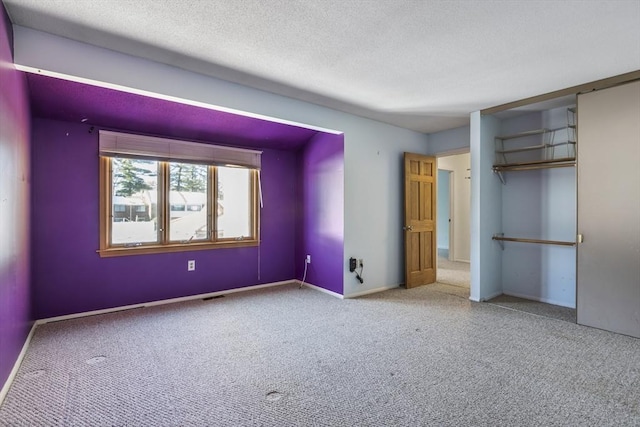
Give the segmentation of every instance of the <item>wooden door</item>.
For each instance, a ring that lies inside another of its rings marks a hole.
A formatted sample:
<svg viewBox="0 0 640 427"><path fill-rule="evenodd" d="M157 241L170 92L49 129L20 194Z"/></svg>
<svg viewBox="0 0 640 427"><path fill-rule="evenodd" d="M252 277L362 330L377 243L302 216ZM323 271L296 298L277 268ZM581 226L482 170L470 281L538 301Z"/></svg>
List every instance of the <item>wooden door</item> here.
<svg viewBox="0 0 640 427"><path fill-rule="evenodd" d="M436 276L436 260L437 252L436 229L436 183L437 169L435 157L406 153L404 157L405 165L405 210L404 214L405 252L405 282L407 289L435 282Z"/></svg>
<svg viewBox="0 0 640 427"><path fill-rule="evenodd" d="M585 237L577 249L577 323L640 338L640 118L640 81L614 87L578 95L578 232Z"/></svg>

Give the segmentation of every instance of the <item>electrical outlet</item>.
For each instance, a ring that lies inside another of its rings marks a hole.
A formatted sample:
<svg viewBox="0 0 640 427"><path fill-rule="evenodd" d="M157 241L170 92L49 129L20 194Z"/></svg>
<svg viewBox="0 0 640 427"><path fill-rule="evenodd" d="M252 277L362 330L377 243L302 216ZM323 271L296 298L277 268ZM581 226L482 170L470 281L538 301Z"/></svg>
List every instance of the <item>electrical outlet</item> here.
<svg viewBox="0 0 640 427"><path fill-rule="evenodd" d="M363 259L358 259L358 266L362 268L363 266Z"/></svg>
<svg viewBox="0 0 640 427"><path fill-rule="evenodd" d="M307 264L311 264L311 255L307 254L306 257L306 262Z"/></svg>
<svg viewBox="0 0 640 427"><path fill-rule="evenodd" d="M352 257L352 258L349 259L349 271L351 272L355 271L356 267L356 259Z"/></svg>
<svg viewBox="0 0 640 427"><path fill-rule="evenodd" d="M188 263L188 271L195 271L196 267L195 262L195 260L189 260Z"/></svg>

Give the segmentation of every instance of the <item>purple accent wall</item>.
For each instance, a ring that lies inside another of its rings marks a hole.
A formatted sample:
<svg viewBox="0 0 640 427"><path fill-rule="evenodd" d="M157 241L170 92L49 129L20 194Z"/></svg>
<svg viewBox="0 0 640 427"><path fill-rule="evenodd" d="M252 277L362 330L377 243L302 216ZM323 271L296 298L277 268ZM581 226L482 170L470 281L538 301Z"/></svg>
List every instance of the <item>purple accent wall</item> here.
<svg viewBox="0 0 640 427"><path fill-rule="evenodd" d="M212 142L240 146L279 149L296 151L306 143L317 131L300 127L165 100L36 74L28 73L27 77L33 116L43 118L80 123L83 119L85 124L110 127L129 132Z"/></svg>
<svg viewBox="0 0 640 427"><path fill-rule="evenodd" d="M31 324L30 320L29 235L29 180L30 120L26 81L23 75L15 70L11 54L12 32L11 25L2 4L0 2L0 387L4 385L16 361L27 336Z"/></svg>
<svg viewBox="0 0 640 427"><path fill-rule="evenodd" d="M306 282L343 295L344 249L344 135L317 133L299 153L299 197L302 203L299 207L298 230L296 249L296 277L302 280L304 269L304 260L307 254L311 255L311 264L308 265Z"/></svg>
<svg viewBox="0 0 640 427"><path fill-rule="evenodd" d="M33 153L32 226L32 258L33 310L35 318L42 318L224 290L290 279L294 277L295 232L297 157L295 152L266 149L263 153L261 173L264 205L261 215L262 243L260 247L217 249L213 250L108 258L100 258L96 251L99 246L98 128L89 134L90 125L44 119L33 119L32 134ZM196 272L187 272L187 262L190 258L196 260Z"/></svg>

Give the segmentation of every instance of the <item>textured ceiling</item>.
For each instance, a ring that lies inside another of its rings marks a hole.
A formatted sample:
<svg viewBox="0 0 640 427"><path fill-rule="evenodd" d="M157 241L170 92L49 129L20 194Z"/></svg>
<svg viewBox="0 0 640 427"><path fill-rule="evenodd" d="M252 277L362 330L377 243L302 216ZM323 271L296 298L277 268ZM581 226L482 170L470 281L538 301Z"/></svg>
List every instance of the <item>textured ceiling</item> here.
<svg viewBox="0 0 640 427"><path fill-rule="evenodd" d="M640 0L612 1L545 1L311 0L90 0L3 0L13 23L299 99L424 132L432 132L466 124L469 112L640 69Z"/></svg>
<svg viewBox="0 0 640 427"><path fill-rule="evenodd" d="M151 135L256 148L266 148L295 151L304 145L317 131L285 124L218 111L164 100L36 74L26 73L30 96L31 113L35 117L84 123L98 127Z"/></svg>

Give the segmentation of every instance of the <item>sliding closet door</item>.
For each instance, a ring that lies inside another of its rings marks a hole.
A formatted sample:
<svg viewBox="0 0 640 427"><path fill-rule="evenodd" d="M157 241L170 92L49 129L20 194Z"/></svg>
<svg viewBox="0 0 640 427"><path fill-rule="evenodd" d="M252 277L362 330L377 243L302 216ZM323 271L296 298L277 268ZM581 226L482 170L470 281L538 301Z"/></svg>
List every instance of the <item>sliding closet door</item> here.
<svg viewBox="0 0 640 427"><path fill-rule="evenodd" d="M577 258L577 323L625 334L640 338L640 82L635 82L578 96L578 232L583 235L584 241L578 245Z"/></svg>

